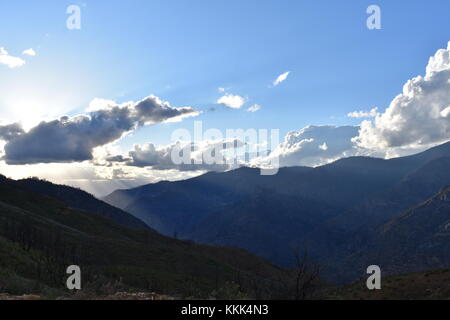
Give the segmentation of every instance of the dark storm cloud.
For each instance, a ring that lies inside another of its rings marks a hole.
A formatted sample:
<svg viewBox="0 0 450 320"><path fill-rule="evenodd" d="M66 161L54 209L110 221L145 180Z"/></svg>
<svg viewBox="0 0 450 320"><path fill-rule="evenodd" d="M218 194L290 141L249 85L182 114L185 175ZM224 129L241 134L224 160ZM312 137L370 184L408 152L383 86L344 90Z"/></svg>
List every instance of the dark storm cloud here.
<svg viewBox="0 0 450 320"><path fill-rule="evenodd" d="M24 131L20 125L20 124L15 123L13 124L2 126L0 126L0 140L9 141L15 138L24 133Z"/></svg>
<svg viewBox="0 0 450 320"><path fill-rule="evenodd" d="M172 107L167 103L154 96L150 96L143 100L134 104L129 104L125 106L115 106L93 112L88 115L83 115L70 118L66 117L49 122L43 122L33 128L29 132L18 135L12 137L5 146L5 161L9 164L23 164L69 162L76 162L93 159L93 148L113 142L119 139L126 133L134 130L141 126L159 123L169 120L197 115L197 111L189 107L179 108Z"/></svg>

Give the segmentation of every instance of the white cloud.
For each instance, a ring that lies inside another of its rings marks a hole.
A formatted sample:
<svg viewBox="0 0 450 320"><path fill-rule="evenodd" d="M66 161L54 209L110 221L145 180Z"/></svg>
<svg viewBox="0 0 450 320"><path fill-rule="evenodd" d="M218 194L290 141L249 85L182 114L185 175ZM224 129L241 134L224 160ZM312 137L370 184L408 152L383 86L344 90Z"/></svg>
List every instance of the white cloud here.
<svg viewBox="0 0 450 320"><path fill-rule="evenodd" d="M237 163L235 159L233 150L237 150L243 147L244 143L237 139L221 139L210 141L201 141L193 143L187 142L178 142L165 146L157 146L151 143L140 145L135 145L133 150L129 152L129 158L122 156L117 157L117 162L121 162L128 166L145 167L149 167L162 170L174 169L182 171L204 170L209 171L225 171L236 167ZM181 159L174 161L174 154ZM183 159L183 163L176 162Z"/></svg>
<svg viewBox="0 0 450 320"><path fill-rule="evenodd" d="M347 114L348 117L353 118L372 118L377 116L378 114L378 108L376 107L368 111L354 111Z"/></svg>
<svg viewBox="0 0 450 320"><path fill-rule="evenodd" d="M288 77L290 73L290 71L286 72L278 76L278 77L273 83L274 86L277 86L281 83L285 81Z"/></svg>
<svg viewBox="0 0 450 320"><path fill-rule="evenodd" d="M261 106L257 104L256 104L252 106L247 109L248 112L256 112L260 110L261 108Z"/></svg>
<svg viewBox="0 0 450 320"><path fill-rule="evenodd" d="M371 149L384 150L391 148L418 148L426 146L430 146L444 142L450 139L450 120L449 116L450 96L450 41L447 49L440 49L431 57L427 66L425 76L418 76L410 80L404 85L402 93L395 97L385 112L377 116L373 121L367 120L362 122L359 136L353 140L360 146Z"/></svg>
<svg viewBox="0 0 450 320"><path fill-rule="evenodd" d="M227 89L223 87L219 87L218 90L219 92L224 93L226 90Z"/></svg>
<svg viewBox="0 0 450 320"><path fill-rule="evenodd" d="M26 64L25 60L21 59L22 58L12 56L2 47L0 47L0 64L6 65L7 66L12 69L13 68L17 68L22 66Z"/></svg>
<svg viewBox="0 0 450 320"><path fill-rule="evenodd" d="M23 51L24 56L25 55L32 56L36 56L36 53L34 49L30 48L28 49Z"/></svg>
<svg viewBox="0 0 450 320"><path fill-rule="evenodd" d="M230 108L235 109L239 109L246 103L246 99L244 97L237 95L230 94L226 94L217 100L217 104L222 104Z"/></svg>
<svg viewBox="0 0 450 320"><path fill-rule="evenodd" d="M109 109L113 107L119 105L113 100L111 100L99 98L94 98L89 104L88 108L84 111L88 112L92 112L105 109Z"/></svg>
<svg viewBox="0 0 450 320"><path fill-rule="evenodd" d="M352 138L358 135L359 127L351 126L336 126L327 125L323 126L309 126L301 130L289 132L286 136L284 142L274 149L268 156L255 159L252 161L252 165L259 166L266 166L274 158L278 156L280 167L290 166L317 166L329 163L343 157L347 157L357 155L363 152L352 142Z"/></svg>

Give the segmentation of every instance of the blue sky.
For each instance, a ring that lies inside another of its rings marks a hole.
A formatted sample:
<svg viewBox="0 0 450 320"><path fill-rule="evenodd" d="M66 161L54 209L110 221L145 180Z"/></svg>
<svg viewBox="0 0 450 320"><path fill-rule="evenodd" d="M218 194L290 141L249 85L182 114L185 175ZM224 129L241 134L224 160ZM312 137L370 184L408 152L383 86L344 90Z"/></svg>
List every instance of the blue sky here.
<svg viewBox="0 0 450 320"><path fill-rule="evenodd" d="M98 97L120 101L136 100L153 93L177 106L189 105L206 110L211 107L220 96L217 87L230 88L230 92L248 97L251 103L258 103L264 108L255 114L222 109L202 116L202 120L213 127L277 127L284 132L301 128L309 124L341 124L350 122L344 115L353 110L387 106L406 80L423 72L428 57L449 40L450 21L446 16L450 7L449 1L376 1L382 10L382 30L369 31L366 27L366 8L375 1L204 1L125 1L51 1L3 1L0 5L0 39L9 52L17 52L29 47L37 48L38 55L19 75L12 69L3 78L13 76L17 82L32 83L43 79L44 85L60 87L70 96L78 96L68 108L82 111L92 98ZM76 3L82 7L82 30L68 31L65 26L67 5ZM164 134L166 128L151 127L140 131L137 138L145 140L147 135L157 142L168 142ZM291 70L289 80L275 88L268 88L278 75Z"/></svg>
<svg viewBox="0 0 450 320"><path fill-rule="evenodd" d="M347 113L357 110L369 110L376 106L382 112L400 91L407 80L424 73L429 57L441 48L445 48L450 38L449 2L444 0L350 1L237 0L219 1L194 0L72 1L26 1L18 0L0 2L0 43L11 55L19 56L23 50L31 47L37 52L37 56L28 58L25 67L10 69L0 66L0 112L2 123L20 121L26 116L33 123L56 116L82 114L93 98L111 99L119 102L136 101L153 94L177 107L189 106L204 112L199 117L186 119L182 122L143 127L118 143L125 149L136 143L168 144L170 135L175 128L192 128L194 120L203 120L205 126L221 129L232 128L280 128L282 137L291 130L297 130L312 124L358 125L362 120L346 117ZM218 91L219 87L227 88L227 92L245 97L248 101L242 109L236 110L217 105L216 101L224 94ZM67 30L65 9L72 3L81 7L82 30ZM382 15L382 30L368 30L366 26L366 9L371 4L379 5ZM279 75L290 70L288 79L276 87L271 85ZM257 112L246 112L247 108L255 104L263 107Z"/></svg>

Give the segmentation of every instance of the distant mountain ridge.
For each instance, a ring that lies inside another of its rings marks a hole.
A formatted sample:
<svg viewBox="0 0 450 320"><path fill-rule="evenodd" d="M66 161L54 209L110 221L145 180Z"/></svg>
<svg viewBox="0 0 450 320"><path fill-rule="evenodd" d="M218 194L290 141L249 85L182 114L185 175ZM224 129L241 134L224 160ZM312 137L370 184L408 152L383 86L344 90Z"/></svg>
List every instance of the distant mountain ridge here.
<svg viewBox="0 0 450 320"><path fill-rule="evenodd" d="M387 160L367 157L350 157L318 168L298 167L281 168L276 176L259 176L259 169L243 168L223 173L210 173L192 179L175 182L162 182L127 190L118 190L103 199L109 203L129 212L162 233L207 244L238 246L284 266L293 264L292 251L297 247L306 247L316 259L329 267L329 273L334 274L333 265L370 243L377 228L403 212L434 195L443 187L450 184L450 143L446 143L415 155Z"/></svg>
<svg viewBox="0 0 450 320"><path fill-rule="evenodd" d="M110 205L98 199L92 195L82 190L64 185L59 185L43 180L36 178L31 178L14 181L9 179L8 183L35 193L55 198L65 203L73 208L96 214L107 218L121 225L136 228L149 228L146 224L141 221L130 214L116 207ZM4 183L6 181L4 177L3 179Z"/></svg>

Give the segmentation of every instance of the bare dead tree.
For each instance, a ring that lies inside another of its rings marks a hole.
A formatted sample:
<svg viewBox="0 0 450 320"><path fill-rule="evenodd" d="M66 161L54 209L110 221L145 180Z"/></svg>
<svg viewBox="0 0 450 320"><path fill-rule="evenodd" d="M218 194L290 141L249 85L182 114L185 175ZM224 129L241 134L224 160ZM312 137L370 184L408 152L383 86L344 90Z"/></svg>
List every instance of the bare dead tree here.
<svg viewBox="0 0 450 320"><path fill-rule="evenodd" d="M294 296L295 300L305 300L313 294L316 288L317 282L320 276L320 267L312 261L306 249L303 250L298 249L294 250L295 266L293 270L295 283Z"/></svg>

